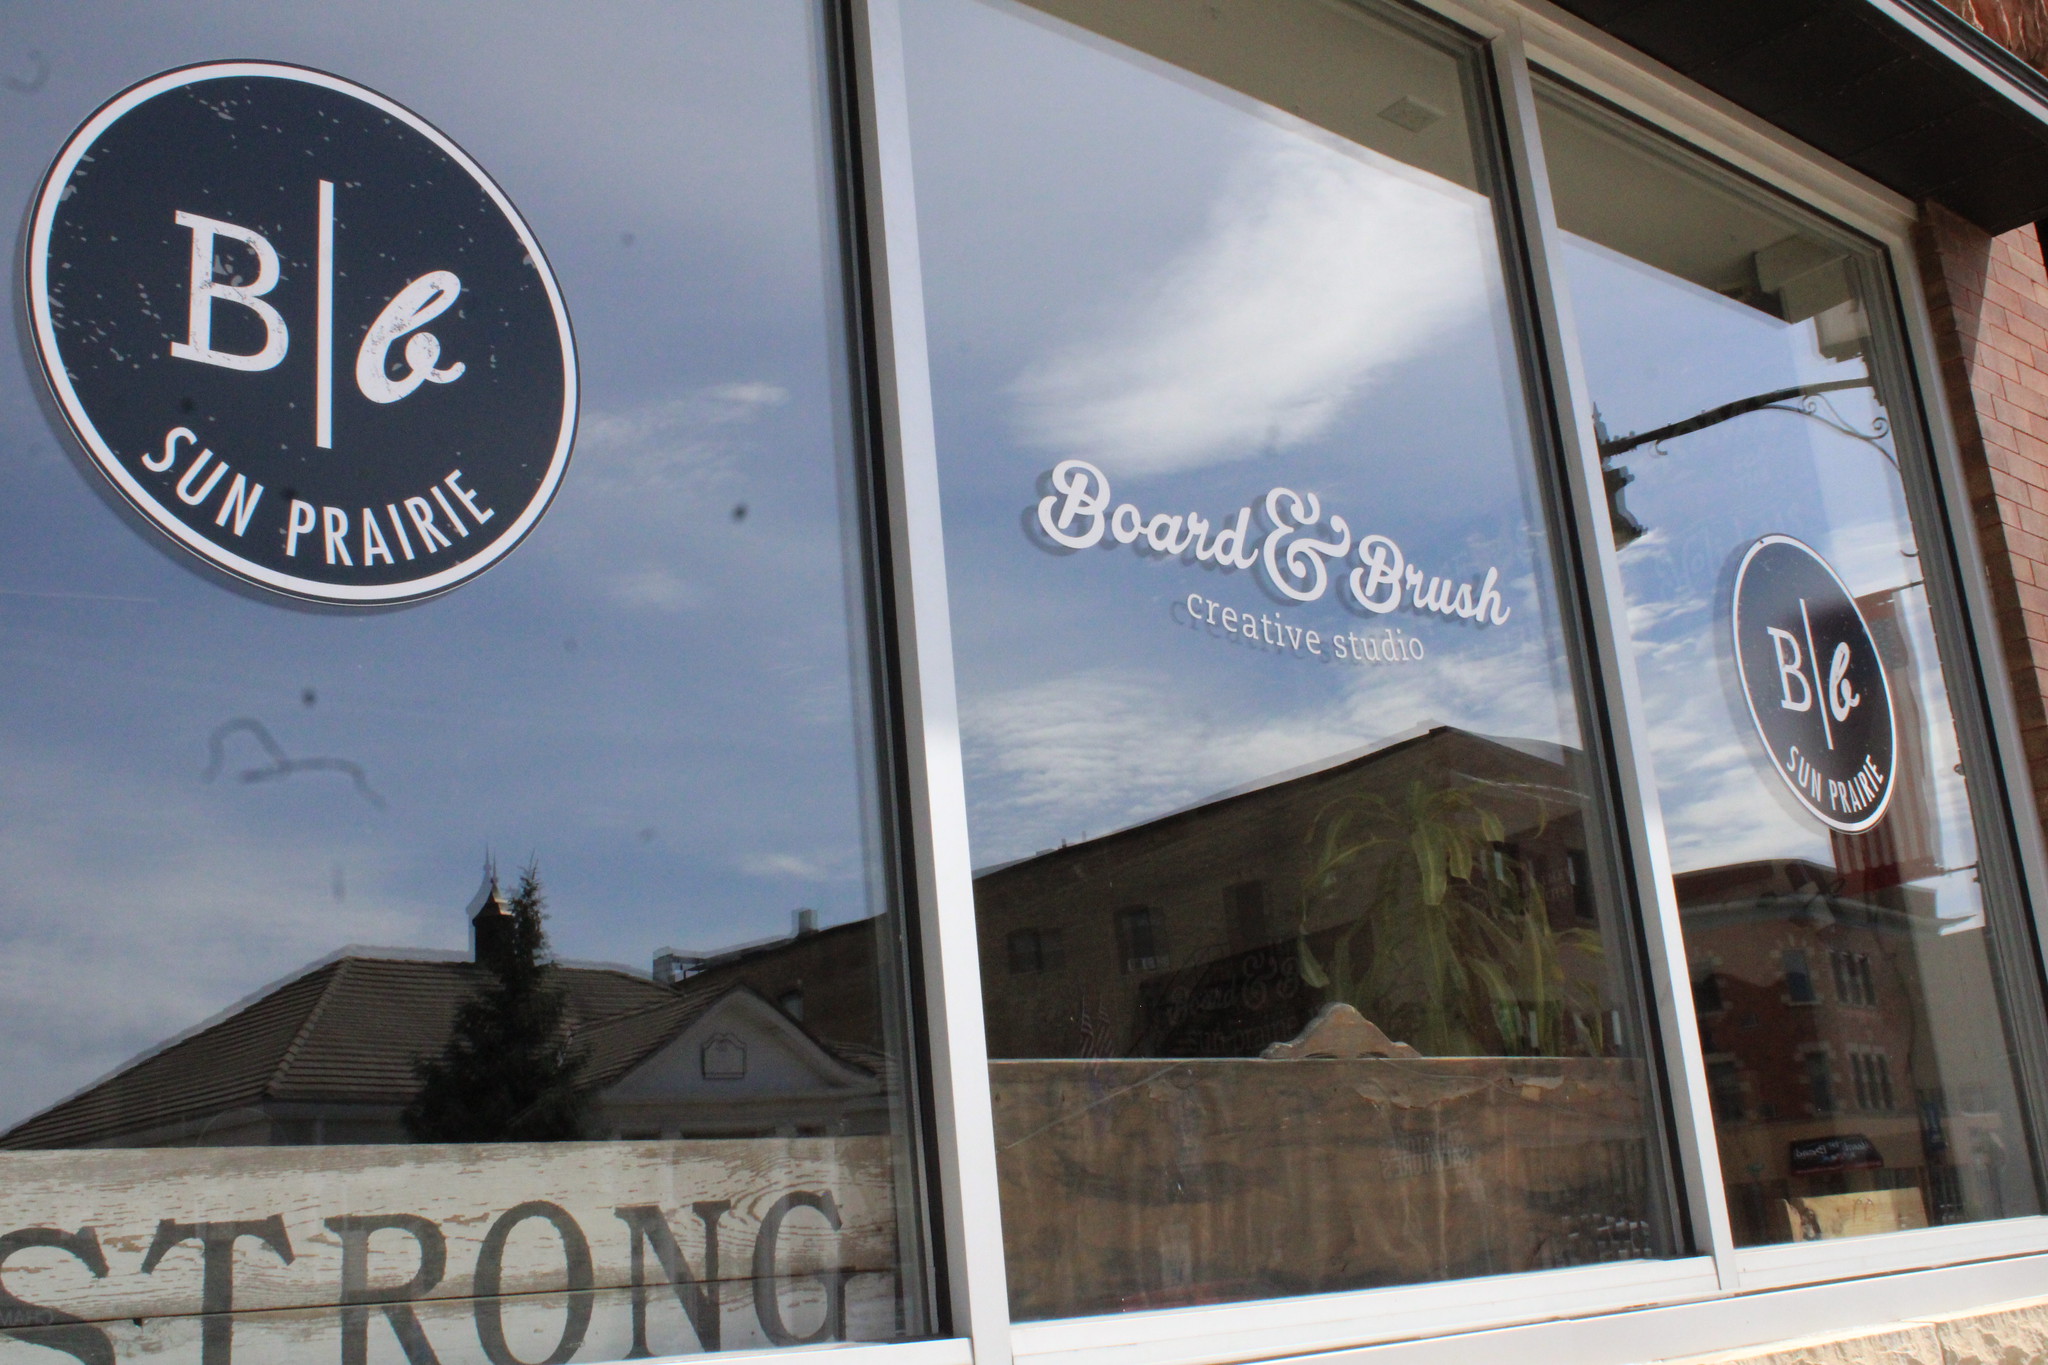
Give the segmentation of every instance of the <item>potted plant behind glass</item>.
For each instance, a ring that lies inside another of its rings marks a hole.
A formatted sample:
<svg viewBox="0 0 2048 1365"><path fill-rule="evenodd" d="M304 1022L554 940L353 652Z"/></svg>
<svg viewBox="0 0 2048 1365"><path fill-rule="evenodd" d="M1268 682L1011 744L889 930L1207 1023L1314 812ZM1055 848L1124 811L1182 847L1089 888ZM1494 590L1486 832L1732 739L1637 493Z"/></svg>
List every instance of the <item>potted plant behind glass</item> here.
<svg viewBox="0 0 2048 1365"><path fill-rule="evenodd" d="M1506 848L1503 820L1474 796L1474 787L1436 787L1416 779L1396 800L1372 793L1347 793L1326 805L1305 836L1312 860L1302 883L1297 943L1302 978L1332 1002L1347 1003L1427 1056L1601 1056L1606 1052L1600 996L1602 943L1589 927L1556 928L1540 881L1520 855ZM1535 837L1547 826L1542 792L1515 787L1512 794L1535 802ZM1313 946L1318 937L1329 944L1326 967Z"/></svg>

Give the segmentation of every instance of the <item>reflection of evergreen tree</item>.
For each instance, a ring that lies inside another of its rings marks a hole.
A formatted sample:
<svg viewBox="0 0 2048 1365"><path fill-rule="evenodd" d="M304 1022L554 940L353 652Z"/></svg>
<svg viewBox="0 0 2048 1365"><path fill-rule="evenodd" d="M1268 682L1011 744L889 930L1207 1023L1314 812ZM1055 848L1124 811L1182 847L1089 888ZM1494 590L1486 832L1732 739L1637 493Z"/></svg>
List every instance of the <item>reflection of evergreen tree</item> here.
<svg viewBox="0 0 2048 1365"><path fill-rule="evenodd" d="M544 925L544 899L536 867L528 865L509 904L488 895L475 923L476 958L493 976L458 1008L448 1043L438 1058L424 1059L415 1066L421 1088L402 1118L412 1139L424 1142L562 1141L580 1138L591 1095L580 1079L585 1059L565 1039L566 992L554 980L554 964Z"/></svg>

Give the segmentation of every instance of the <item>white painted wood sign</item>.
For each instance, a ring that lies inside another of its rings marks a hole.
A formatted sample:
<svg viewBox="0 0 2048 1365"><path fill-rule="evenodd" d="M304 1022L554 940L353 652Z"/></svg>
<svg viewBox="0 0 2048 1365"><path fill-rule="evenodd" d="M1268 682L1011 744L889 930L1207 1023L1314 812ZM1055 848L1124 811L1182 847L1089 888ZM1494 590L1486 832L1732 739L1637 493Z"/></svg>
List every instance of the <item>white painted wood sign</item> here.
<svg viewBox="0 0 2048 1365"><path fill-rule="evenodd" d="M10 1153L0 1163L0 1365L140 1361L218 1365L311 1361L546 1365L896 1336L897 1231L888 1138L854 1137L614 1143L97 1150Z"/></svg>

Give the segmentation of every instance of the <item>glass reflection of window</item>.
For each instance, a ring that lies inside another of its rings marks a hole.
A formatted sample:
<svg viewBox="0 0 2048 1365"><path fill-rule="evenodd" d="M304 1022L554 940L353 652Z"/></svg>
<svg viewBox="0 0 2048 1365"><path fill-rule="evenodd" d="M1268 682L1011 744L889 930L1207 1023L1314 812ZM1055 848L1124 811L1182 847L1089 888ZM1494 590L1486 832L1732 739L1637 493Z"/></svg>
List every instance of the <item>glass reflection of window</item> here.
<svg viewBox="0 0 2048 1365"><path fill-rule="evenodd" d="M10 805L0 941L15 966L0 1053L0 1237L54 1223L65 1201L84 1197L107 1244L147 1247L160 1219L277 1219L259 1291L202 1327L192 1244L37 1297L95 1359L191 1358L247 1359L396 1357L388 1326L336 1313L333 1265L310 1253L366 1209L414 1231L341 1231L341 1260L372 1266L415 1240L433 1288L402 1353L446 1362L690 1353L925 1332L918 1122L908 1111L902 950L875 827L859 423L851 417L827 7L810 0L713 0L626 10L533 0L511 22L478 8L166 1L139 9L83 0L62 13L8 15L7 43L63 75L8 109L0 194L27 204L47 161L97 105L152 71L259 50L396 95L487 167L544 247L576 330L580 407L574 457L544 518L491 572L401 611L315 611L224 587L113 516L44 418L13 330L0 337L0 765L37 799ZM407 217L420 207L341 131L282 122L259 135L314 179L343 163L337 324L351 287L389 294L426 265L349 260L350 215ZM450 360L489 370L491 283L463 265L464 301L433 324ZM130 253L140 307L183 312L190 265L167 233ZM240 214L202 165L166 159L162 207ZM531 1341L519 1287L562 1281L564 1249L587 1290ZM627 1293L649 1248L677 1289L650 1312ZM303 226L266 225L292 270L313 256L313 199ZM283 372L313 356L310 294ZM532 907L515 907L516 866L539 861ZM208 430L203 393L167 422ZM446 429L455 449L493 433Z"/></svg>
<svg viewBox="0 0 2048 1365"><path fill-rule="evenodd" d="M1833 1074L1830 1058L1824 1051L1814 1050L1804 1054L1803 1062L1807 1088L1807 1099L1811 1114L1823 1116L1831 1114L1834 1108Z"/></svg>
<svg viewBox="0 0 2048 1365"><path fill-rule="evenodd" d="M1559 579L1545 457L1532 430L1494 185L1493 118L1475 46L1393 7L1287 0L1203 6L1100 0L934 0L904 9L911 119L967 797L1013 1314L1030 1319L1517 1272L1665 1254L1674 1247L1634 966ZM1039 944L1065 933L1066 969L1041 970Z"/></svg>
<svg viewBox="0 0 2048 1365"><path fill-rule="evenodd" d="M1027 928L1014 931L1008 936L1008 957L1009 969L1012 974L1028 974L1054 970L1062 964L1063 944L1061 931Z"/></svg>
<svg viewBox="0 0 2048 1365"><path fill-rule="evenodd" d="M1707 1062L1707 1073L1716 1116L1724 1122L1740 1122L1745 1116L1745 1101L1740 1072L1740 1062L1728 1059L1718 1059Z"/></svg>
<svg viewBox="0 0 2048 1365"><path fill-rule="evenodd" d="M1163 970L1167 965L1160 927L1154 910L1149 907L1133 906L1116 911L1116 934L1124 971L1128 973L1145 973Z"/></svg>
<svg viewBox="0 0 2048 1365"><path fill-rule="evenodd" d="M1740 1245L1806 1237L1839 1201L1890 1188L1897 1227L2033 1212L2033 1187L2013 1184L2005 1154L2029 1150L2010 1033L2040 1014L2033 990L1999 955L2021 938L2011 890L1979 866L1978 828L1999 825L1970 781L1944 653L1947 632L1910 494L1926 462L1883 255L1867 241L1789 205L1559 85L1541 87L1539 115L1627 605L1629 630L1686 949L1696 963L1716 962L1724 1001L1743 1025L1707 1030L1754 1081L1759 1102L1744 1116L1716 1105L1723 1171ZM1747 711L1730 644L1731 587L1745 554L1765 536L1793 537L1831 566L1867 629L1892 706L1893 772L1884 816L1857 833L1830 828L1795 798ZM1827 1135L1811 1124L1845 1106L1871 1114L1866 1152L1851 1162L1789 1157ZM1896 1113L1899 1092L1923 1095L1924 1123Z"/></svg>
<svg viewBox="0 0 2048 1365"><path fill-rule="evenodd" d="M1230 935L1233 946L1240 950L1253 949L1266 943L1270 936L1265 900L1265 883L1260 881L1235 883L1226 889L1230 920Z"/></svg>
<svg viewBox="0 0 2048 1365"><path fill-rule="evenodd" d="M1721 978L1717 973L1709 972L1694 980L1693 990L1696 1012L1703 1015L1722 1012L1727 1007L1721 988Z"/></svg>
<svg viewBox="0 0 2048 1365"><path fill-rule="evenodd" d="M1796 1004L1816 1003L1817 997L1806 954L1801 950L1785 950L1781 955L1781 967L1786 995L1789 1002Z"/></svg>

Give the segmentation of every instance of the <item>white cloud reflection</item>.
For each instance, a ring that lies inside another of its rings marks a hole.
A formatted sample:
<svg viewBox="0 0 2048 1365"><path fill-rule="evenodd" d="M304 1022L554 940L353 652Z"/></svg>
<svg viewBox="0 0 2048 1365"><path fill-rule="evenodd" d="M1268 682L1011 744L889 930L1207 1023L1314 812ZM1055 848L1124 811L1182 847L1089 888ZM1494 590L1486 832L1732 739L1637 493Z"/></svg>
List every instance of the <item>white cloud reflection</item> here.
<svg viewBox="0 0 2048 1365"><path fill-rule="evenodd" d="M1577 745L1577 727L1559 697L1551 657L1538 639L1486 656L1461 658L1454 667L1362 668L1334 693L1319 687L1289 708L1268 688L1254 705L1240 706L1188 686L1187 674L1144 667L1111 667L1043 680L991 694L970 705L964 716L965 755L974 802L974 860L983 867L1149 820L1241 786L1444 724L1495 737Z"/></svg>
<svg viewBox="0 0 2048 1365"><path fill-rule="evenodd" d="M812 881L844 881L858 875L858 867L849 856L847 849L828 849L805 853L785 852L743 853L738 860L739 868L750 877L788 878Z"/></svg>
<svg viewBox="0 0 2048 1365"><path fill-rule="evenodd" d="M1357 151L1340 151L1278 128L1260 125L1217 200L1206 233L1130 295L1112 302L1089 329L1028 367L1011 389L1024 442L1062 454L1102 459L1121 473L1154 474L1205 467L1299 444L1323 433L1374 375L1412 356L1486 308L1492 247L1487 205L1480 197Z"/></svg>
<svg viewBox="0 0 2048 1365"><path fill-rule="evenodd" d="M608 490L651 491L650 486L681 479L713 480L733 450L726 430L754 423L769 411L788 405L791 396L787 388L769 381L751 380L707 385L679 395L661 395L625 410L587 414L578 423L575 475L580 482L596 482Z"/></svg>

